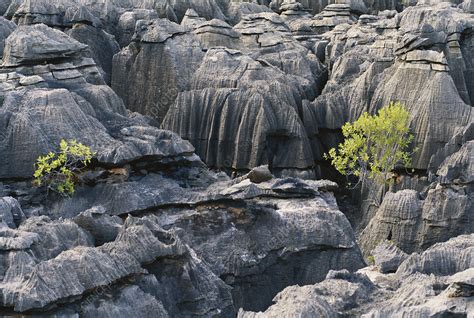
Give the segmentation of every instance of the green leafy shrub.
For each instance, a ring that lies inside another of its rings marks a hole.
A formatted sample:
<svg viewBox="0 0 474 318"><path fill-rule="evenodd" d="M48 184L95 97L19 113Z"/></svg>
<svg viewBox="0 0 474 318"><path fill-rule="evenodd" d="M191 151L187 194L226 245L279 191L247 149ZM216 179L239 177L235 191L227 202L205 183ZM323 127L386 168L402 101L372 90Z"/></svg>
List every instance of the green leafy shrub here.
<svg viewBox="0 0 474 318"><path fill-rule="evenodd" d="M337 151L334 147L325 156L340 173L347 176L354 176L358 178L360 182L372 181L377 185L382 185L385 193L385 186L393 181L391 174L397 164L401 164L406 167L411 166L411 157L412 153L408 152L414 137L410 132L409 126L410 122L409 113L401 103L391 103L387 106L379 110L378 114L372 116L367 112L361 115L359 119L352 123L347 123L342 127L342 131L345 141L339 145Z"/></svg>
<svg viewBox="0 0 474 318"><path fill-rule="evenodd" d="M60 152L50 152L47 155L39 157L36 162L36 170L34 174L36 186L46 185L48 189L65 196L70 196L75 192L75 188L78 178L78 173L88 165L89 165L94 155L90 148L74 140L60 140Z"/></svg>

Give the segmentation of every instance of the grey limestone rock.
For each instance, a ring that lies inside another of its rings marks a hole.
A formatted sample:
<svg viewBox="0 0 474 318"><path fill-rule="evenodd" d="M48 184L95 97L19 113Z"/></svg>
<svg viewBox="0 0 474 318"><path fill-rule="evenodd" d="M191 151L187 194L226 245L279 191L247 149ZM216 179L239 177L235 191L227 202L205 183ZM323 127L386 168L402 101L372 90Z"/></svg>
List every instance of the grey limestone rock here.
<svg viewBox="0 0 474 318"><path fill-rule="evenodd" d="M114 56L113 65L112 88L122 97L127 108L150 116L161 123L169 108L173 103L178 93L189 88L189 80L198 67L204 55L197 37L179 25L164 19L157 19L149 21L141 20L137 23L133 42L119 53Z"/></svg>
<svg viewBox="0 0 474 318"><path fill-rule="evenodd" d="M60 31L50 28L43 24L39 24L32 26L20 26L6 39L4 51L3 66L16 66L26 64L40 64L45 62L64 59L78 55L82 50L86 49L87 46L76 41Z"/></svg>
<svg viewBox="0 0 474 318"><path fill-rule="evenodd" d="M0 87L3 104L0 110L0 131L4 141L0 146L2 150L0 156L5 163L0 167L0 177L31 177L34 168L32 164L38 156L55 149L61 139L75 139L89 146L96 152L99 162L115 165L124 165L145 156L149 158L152 165L160 162L164 164L170 163L171 156L186 161L187 156L191 162L197 162L193 156L193 147L174 134L151 126L139 116L130 116L121 100L104 82L96 65L92 59L79 56L83 45L60 32L41 25L19 27L8 39L24 38L32 31L49 40L42 43L39 47L46 50L47 64L41 65L4 66L0 71ZM22 63L36 63L39 59L35 52L38 48L31 49L26 45L21 58ZM60 44L62 40L69 44L68 54L64 57ZM5 56L12 56L11 48L7 46ZM12 50L17 53L19 47ZM55 59L61 57L60 62ZM9 59L4 61L8 64Z"/></svg>
<svg viewBox="0 0 474 318"><path fill-rule="evenodd" d="M379 268L382 273L393 272L397 271L399 265L409 256L401 250L393 243L389 241L382 241L372 252L375 261L375 265Z"/></svg>
<svg viewBox="0 0 474 318"><path fill-rule="evenodd" d="M132 316L148 318L165 318L170 317L168 313L161 302L153 296L142 290L139 286L133 285L122 288L119 290L117 295L110 299L105 294L102 298L97 296L89 301L85 300L79 312L84 317L106 317L110 318L123 317L134 317Z"/></svg>
<svg viewBox="0 0 474 318"><path fill-rule="evenodd" d="M95 245L101 245L107 242L115 240L123 223L122 219L116 216L111 216L106 213L105 208L99 206L87 210L82 212L73 219L75 223L88 232L92 235L95 241Z"/></svg>
<svg viewBox="0 0 474 318"><path fill-rule="evenodd" d="M474 257L473 234L463 235L452 238L446 242L442 243L438 243L429 248L425 251L419 254L413 254L402 263L396 272L398 276L405 277L416 272L418 272L429 275L432 274L443 276L449 276L473 267Z"/></svg>
<svg viewBox="0 0 474 318"><path fill-rule="evenodd" d="M86 23L76 23L67 33L70 37L88 46L88 50L89 54L83 54L94 59L97 65L99 65L105 73L104 79L106 83L110 83L112 70L112 60L114 55L120 51L120 48L114 37L103 30L104 29L97 28Z"/></svg>
<svg viewBox="0 0 474 318"><path fill-rule="evenodd" d="M299 315L303 317L338 317L343 316L371 318L394 317L408 316L413 317L461 316L468 317L473 310L472 279L472 235L457 237L433 247L422 254L414 254L404 261L397 274L382 274L373 268L365 268L352 274L347 271L330 271L323 282L311 285L287 287L274 298L274 304L263 312L239 311L238 317L274 317Z"/></svg>
<svg viewBox="0 0 474 318"><path fill-rule="evenodd" d="M270 171L286 168L312 169L313 158L307 136L295 106L299 103L299 94L303 89L297 80L293 79L278 69L266 63L257 61L239 52L226 49L211 49L207 53L202 64L193 77L192 82L192 90L180 93L164 120L162 127L176 132L182 137L190 141L196 148L196 152L210 167L229 168L236 170L249 170L258 165L270 163Z"/></svg>
<svg viewBox="0 0 474 318"><path fill-rule="evenodd" d="M26 217L18 201L12 197L4 197L0 199L0 213L1 221L3 222L11 228L15 228L21 224L26 218Z"/></svg>
<svg viewBox="0 0 474 318"><path fill-rule="evenodd" d="M425 249L437 242L443 242L454 236L471 233L473 229L472 214L472 190L439 185L434 189L430 189L425 199L421 200L418 193L414 190L404 190L393 193L387 193L380 207L360 236L360 244L366 255L381 241L386 239L391 240L405 252L409 253Z"/></svg>
<svg viewBox="0 0 474 318"><path fill-rule="evenodd" d="M39 261L45 261L53 258L65 251L72 249L78 246L93 246L93 240L91 235L86 232L75 223L70 220L63 220L53 221L44 215L39 217L32 217L25 221L18 229L30 233L37 234L40 240L30 247L32 256Z"/></svg>
<svg viewBox="0 0 474 318"><path fill-rule="evenodd" d="M2 17L0 17L0 60L2 59L5 42L5 41L10 34L15 30L17 26L12 22Z"/></svg>

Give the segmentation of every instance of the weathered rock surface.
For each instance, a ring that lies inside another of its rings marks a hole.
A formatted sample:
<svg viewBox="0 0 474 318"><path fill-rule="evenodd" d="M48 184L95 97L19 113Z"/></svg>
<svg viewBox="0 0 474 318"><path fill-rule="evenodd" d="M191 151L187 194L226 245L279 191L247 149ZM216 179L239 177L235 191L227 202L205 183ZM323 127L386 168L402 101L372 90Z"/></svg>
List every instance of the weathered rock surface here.
<svg viewBox="0 0 474 318"><path fill-rule="evenodd" d="M287 77L283 72L265 63L261 63L239 52L226 49L213 49L208 51L201 66L192 79L194 89L179 94L175 103L168 113L163 123L163 128L172 130L195 145L197 154L211 167L230 168L237 170L245 170L268 162L276 172L286 168L311 169L313 165L311 149L296 107L302 88L297 81ZM210 86L218 88L206 88Z"/></svg>
<svg viewBox="0 0 474 318"><path fill-rule="evenodd" d="M62 61L65 59L79 55L82 50L86 49L86 46L72 39L65 34L49 27L43 24L39 24L32 26L21 26L14 31L7 39L5 43L5 51L3 61L3 66L9 67L22 65L41 64L50 61Z"/></svg>
<svg viewBox="0 0 474 318"><path fill-rule="evenodd" d="M390 241L384 241L378 245L372 252L374 259L375 264L382 273L395 272L403 261L409 256L398 248L395 244Z"/></svg>
<svg viewBox="0 0 474 318"><path fill-rule="evenodd" d="M16 25L10 21L2 17L0 17L0 60L2 60L3 52L5 44L5 39L16 29Z"/></svg>
<svg viewBox="0 0 474 318"><path fill-rule="evenodd" d="M62 33L42 25L21 26L7 39L4 66L0 71L0 86L4 100L0 112L0 132L3 137L3 142L0 146L2 163L0 170L0 178L27 177L31 176L34 168L32 164L38 156L55 149L61 139L75 139L88 145L96 152L98 160L104 164L121 165L135 161L145 156L154 164L170 162L172 156L178 161L196 162L200 160L193 157L193 147L171 132L161 130L149 125L139 116L130 116L120 99L104 82L94 62L89 58L80 57L81 50L86 47ZM13 45L17 40L29 37L30 31L39 36L35 38L29 38L20 46ZM28 64L46 61L47 65L30 65ZM39 45L35 44L38 39L44 39Z"/></svg>
<svg viewBox="0 0 474 318"><path fill-rule="evenodd" d="M105 317L275 317L286 316L319 317L428 317L453 316L468 317L473 310L473 202L474 78L472 1L418 1L326 0L322 1L134 0L14 0L1 3L0 33L0 161L0 314ZM381 205L369 207L370 198L361 195L362 205L350 220L361 230L358 240L365 256L373 255L375 266L361 269L365 264L353 230L329 190L348 197L343 188L328 180L304 181L293 176L311 177L334 174L323 163L323 154L341 140L340 127L366 111L373 113L392 100L404 103L410 113L417 151L408 174L400 170ZM74 197L61 197L31 186L35 158L56 148L61 139L75 139L89 146L97 153L91 166L79 175ZM198 156L212 168L221 169L237 178L210 171Z"/></svg>
<svg viewBox="0 0 474 318"><path fill-rule="evenodd" d="M105 72L104 79L106 83L110 83L112 70L112 60L114 55L120 51L120 48L114 37L103 30L90 25L86 23L75 23L72 29L66 33L71 37L88 46L88 54L85 55L94 59L94 60L102 69Z"/></svg>
<svg viewBox="0 0 474 318"><path fill-rule="evenodd" d="M26 218L24 213L18 201L11 197L4 197L0 199L0 214L1 222L5 223L8 227L12 228L16 228Z"/></svg>
<svg viewBox="0 0 474 318"><path fill-rule="evenodd" d="M207 191L201 187L180 185L168 176L168 181L161 176L161 189L156 189L156 181L148 184L141 182L133 194L131 187L120 195L103 195L96 200L104 206L80 213L72 220L52 221L46 217L33 217L23 222L17 231L27 241L20 247L30 255L28 266L21 269L9 265L4 282L0 284L3 296L2 307L13 307L16 312L32 309L45 310L54 304L65 303L56 310L67 312L81 312L85 315L100 313L110 306L121 308L127 313L139 304L130 299L132 291L138 295L143 295L145 304L139 311L146 316L153 310L172 316L206 316L216 314L230 317L240 307L250 310L264 310L277 292L290 284L308 284L322 280L330 269L358 269L364 264L348 221L338 209L333 196L324 190L331 185L326 182L306 182L296 179L257 178L258 184L249 180L210 182ZM136 201L141 204L121 213L111 210L116 207L106 204L107 197L116 199L122 196L125 203L138 194L149 193L154 200ZM165 198L163 190L182 196L180 201L159 203ZM79 202L91 197L87 188L79 189L75 200ZM128 217L124 223L110 214L136 213L137 217ZM145 284L140 277L148 272L152 277ZM46 297L42 296L42 290L55 290ZM128 300L121 306L118 300ZM103 187L114 187L113 183ZM122 186L128 182L115 184Z"/></svg>
<svg viewBox="0 0 474 318"><path fill-rule="evenodd" d="M112 87L123 100L127 108L148 115L161 122L180 91L184 91L190 87L189 81L199 65L204 55L198 39L185 29L179 25L164 19L149 20L141 20L137 24L133 42L113 58L113 66Z"/></svg>
<svg viewBox="0 0 474 318"><path fill-rule="evenodd" d="M378 274L371 268L365 268L356 273L351 274L346 271L330 271L323 282L313 285L288 287L274 298L274 304L264 312L255 313L240 310L237 317L279 317L283 316L320 317L338 317L342 316L373 317L390 317L407 316L411 317L462 316L468 317L474 308L474 301L472 293L472 286L473 273L472 268L473 246L473 234L454 238L447 242L436 245L420 255L414 254L404 261L396 274Z"/></svg>
<svg viewBox="0 0 474 318"><path fill-rule="evenodd" d="M473 198L472 189L437 186L437 188L429 190L425 199L421 200L415 190L405 190L394 193L388 193L376 214L362 232L360 238L361 247L367 253L374 248L377 243L385 239L392 240L404 251L409 253L422 250L437 242L445 241L451 237L461 234L473 233Z"/></svg>
<svg viewBox="0 0 474 318"><path fill-rule="evenodd" d="M75 223L79 225L83 229L91 234L95 241L95 245L101 245L108 242L114 241L118 234L121 227L123 223L122 219L116 216L112 216L106 213L105 208L99 206L82 212L73 219Z"/></svg>

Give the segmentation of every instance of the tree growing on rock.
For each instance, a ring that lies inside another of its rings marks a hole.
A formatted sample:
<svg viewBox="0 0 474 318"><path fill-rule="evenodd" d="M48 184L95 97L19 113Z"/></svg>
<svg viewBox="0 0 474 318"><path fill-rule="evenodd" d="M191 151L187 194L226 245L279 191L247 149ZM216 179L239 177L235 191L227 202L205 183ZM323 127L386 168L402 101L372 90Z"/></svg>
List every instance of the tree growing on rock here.
<svg viewBox="0 0 474 318"><path fill-rule="evenodd" d="M95 155L88 146L83 145L75 140L66 141L61 139L59 152L50 152L47 155L39 157L36 162L36 170L34 174L36 186L47 185L48 190L51 190L65 196L71 196L75 191L75 186L78 179L78 175L84 168L90 164L93 156Z"/></svg>
<svg viewBox="0 0 474 318"><path fill-rule="evenodd" d="M353 123L348 122L342 128L342 132L345 139L337 148L333 148L325 156L340 173L346 176L354 176L358 178L358 182L354 187L360 184L368 184L372 183L376 186L382 187L382 199L385 194L387 185L393 182L392 173L397 165L410 166L413 152L408 152L414 137L410 132L410 116L404 105L398 102L393 102L384 107L375 115L371 115L367 112L363 114Z"/></svg>

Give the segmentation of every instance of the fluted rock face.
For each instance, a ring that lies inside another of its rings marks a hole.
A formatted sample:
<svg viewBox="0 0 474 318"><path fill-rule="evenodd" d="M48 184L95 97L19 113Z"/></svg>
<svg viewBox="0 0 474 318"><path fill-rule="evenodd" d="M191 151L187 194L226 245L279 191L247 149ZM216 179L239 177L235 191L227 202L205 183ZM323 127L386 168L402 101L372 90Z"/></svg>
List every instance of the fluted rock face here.
<svg viewBox="0 0 474 318"><path fill-rule="evenodd" d="M57 30L50 28L43 24L38 24L33 26L21 26L14 31L7 39L5 44L3 62L3 66L11 67L12 66L38 64L46 62L65 59L79 55L82 50L86 49L87 46L72 39L65 34Z"/></svg>
<svg viewBox="0 0 474 318"><path fill-rule="evenodd" d="M443 242L454 236L474 231L473 225L472 204L473 200L472 185L461 187L454 185L448 184L443 186L439 185L428 191L424 200L420 200L416 191L412 190L405 190L394 193L388 193L378 211L361 234L360 241L362 249L367 253L381 240L387 239L392 240L405 252L421 251L437 242Z"/></svg>
<svg viewBox="0 0 474 318"><path fill-rule="evenodd" d="M103 317L270 317L293 316L318 317L413 317L464 316L473 311L473 229L474 50L472 0L437 1L359 0L261 0L246 2L239 0L13 0L0 3L0 12L10 20L0 18L0 162L0 313L7 315L41 315ZM323 154L340 141L340 128L366 111L373 113L391 101L401 101L409 111L417 150L411 169L398 175L381 205L367 211L368 199L363 193L360 217L352 219L360 231L358 239L332 193L338 185L328 180L306 181L293 176L311 177L333 174L323 163ZM77 139L96 152L93 162L78 175L74 197L63 197L31 184L35 158L57 149L60 139ZM224 172L209 171L206 165L241 176L231 180ZM364 268L363 256L373 256L374 266Z"/></svg>
<svg viewBox="0 0 474 318"><path fill-rule="evenodd" d="M474 141L472 140L463 145L461 149L457 152L446 158L444 162L441 165L437 172L441 184L453 183L470 184L474 183Z"/></svg>
<svg viewBox="0 0 474 318"><path fill-rule="evenodd" d="M378 87L374 94L375 104L380 106L385 105L392 100L397 100L406 105L412 115L411 123L415 137L415 144L420 147L413 159L413 168L426 169L433 154L442 146L450 140L457 128L464 126L471 121L471 107L463 102L459 96L453 81L447 72L428 69L420 69L419 64L410 64L399 67L392 76L388 75L390 70L386 72L387 76L382 79L383 84ZM439 122L444 126L443 130L439 130ZM423 68L425 64L421 64Z"/></svg>
<svg viewBox="0 0 474 318"><path fill-rule="evenodd" d="M368 225L361 234L360 243L363 250L367 252L371 251L380 242L384 240L393 240L400 248L406 252L411 252L416 250L417 231L416 231L418 224L421 220L422 206L422 202L419 198L417 192L413 190L404 190L394 193L387 193L381 205L376 214L371 220Z"/></svg>
<svg viewBox="0 0 474 318"><path fill-rule="evenodd" d="M96 63L100 66L105 73L104 77L105 83L110 83L112 70L112 59L114 55L120 51L119 46L114 37L103 30L84 23L76 23L67 33L70 37L88 46L88 52L87 56L93 58Z"/></svg>
<svg viewBox="0 0 474 318"><path fill-rule="evenodd" d="M123 98L126 106L130 109L150 116L161 122L180 91L184 91L189 88L189 81L204 56L199 42L196 37L180 26L167 20L142 21L137 24L135 37L133 42L114 57L113 66L112 88Z"/></svg>
<svg viewBox="0 0 474 318"><path fill-rule="evenodd" d="M273 12L268 6L264 5L265 0L257 3L253 2L246 2L238 0L239 1L231 1L230 6L228 12L228 16L229 22L233 25L237 24L241 20L243 16L249 14L253 14L265 12Z"/></svg>
<svg viewBox="0 0 474 318"><path fill-rule="evenodd" d="M282 18L275 14L265 13L244 16L241 22L234 27L235 30L242 34L241 40L245 48L250 51L249 55L256 60L262 60L280 69L288 75L293 77L304 87L305 91L301 98L311 100L318 95L325 83L326 75L325 69L316 56L310 51L299 43L291 36L290 30Z"/></svg>
<svg viewBox="0 0 474 318"><path fill-rule="evenodd" d="M314 159L300 115L300 107L304 98L310 99L317 95L324 84L326 71L315 55L291 36L290 30L279 16L273 13L261 13L244 16L241 22L234 27L234 33L227 27L224 41L219 41L230 49L211 48L219 43L209 38L211 23L198 24L194 30L208 51L199 68L192 78L189 90L179 94L174 105L170 108L162 126L178 133L194 145L198 153L210 166L238 170L246 170L258 165L267 163L279 170L296 168L311 171L314 164ZM243 48L240 52L231 50L239 42ZM223 24L219 30L226 29Z"/></svg>
<svg viewBox="0 0 474 318"><path fill-rule="evenodd" d="M363 261L348 221L338 209L334 197L324 189L334 186L326 182L304 182L298 179L275 179L271 175L255 184L246 177L236 181L209 182L206 190L201 186L180 185L172 176L162 174L159 191L156 187L157 181L147 184L140 181L141 188L134 193L127 191L120 196L129 201L133 196L158 191L142 205L120 213L106 203L110 196L103 191L97 202L102 205L79 214L71 220L52 220L46 217L32 217L22 223L18 229L4 229L0 234L5 245L4 278L0 285L2 295L1 306L13 308L17 312L33 309L41 311L56 305L55 313L79 313L86 316L98 315L107 309L114 313L121 308L120 318L133 310L144 316L160 313L165 317L219 315L231 318L241 306L247 310L264 310L277 292L289 285L314 283L323 280L330 269L355 269L363 267ZM166 189L182 197L174 204L169 201L161 205L158 201ZM139 209L149 211L147 216L129 217L123 223L110 214L139 213ZM92 196L82 196L81 191L95 191L87 188L79 191L75 200L85 201ZM109 189L126 183L105 184ZM132 296L143 296L139 304ZM65 205L61 211L69 210ZM70 217L65 213L56 214ZM94 203L86 202L86 207Z"/></svg>
<svg viewBox="0 0 474 318"><path fill-rule="evenodd" d="M156 317L165 318L170 317L170 316L160 301L153 297L153 295L142 289L141 286L127 286L115 292L118 295L111 299L107 297L107 295L95 297L89 301L85 301L79 312L84 317L105 317L109 318L120 317L130 317L134 316L148 318ZM105 289L103 290L110 291Z"/></svg>
<svg viewBox="0 0 474 318"><path fill-rule="evenodd" d="M11 228L15 228L26 218L24 213L18 201L12 197L4 197L0 199L0 217L2 222Z"/></svg>
<svg viewBox="0 0 474 318"><path fill-rule="evenodd" d="M123 13L120 17L117 28L116 37L118 43L120 47L124 47L131 43L135 31L135 25L138 20L149 20L158 18L158 14L154 10L148 9L135 9L135 10Z"/></svg>
<svg viewBox="0 0 474 318"><path fill-rule="evenodd" d="M338 313L348 308L354 307L358 304L366 301L369 295L375 288L371 281L364 275L352 275L346 270L340 271L330 271L323 282L313 285L301 286L292 286L285 289L276 296L273 300L275 304L270 307L263 313L255 313L240 311L238 317L244 318L259 317L270 317L293 316L310 317L314 316L321 317L338 317Z"/></svg>
<svg viewBox="0 0 474 318"><path fill-rule="evenodd" d="M203 50L207 50L214 47L226 47L232 49L236 49L240 48L241 44L240 39L240 35L237 31L233 30L231 26L221 20L215 19L209 21L204 21L196 23L193 22L188 26L192 29L194 29L194 33L198 38L201 44ZM183 21L183 25L185 25L186 21Z"/></svg>
<svg viewBox="0 0 474 318"><path fill-rule="evenodd" d="M473 235L463 235L432 247L422 254L413 254L403 262L396 274L383 274L370 267L362 269L352 274L346 271L330 271L323 282L317 284L304 286L292 286L285 289L273 299L274 304L264 312L258 312L239 311L238 317L278 317L284 316L326 317L353 316L369 318L396 317L402 316L419 317L449 316L453 315L466 316L474 309L472 291L474 274L472 270L473 244Z"/></svg>
<svg viewBox="0 0 474 318"><path fill-rule="evenodd" d="M16 24L15 24L8 20L2 17L0 17L0 60L1 60L3 56L3 52L5 44L5 40L16 28Z"/></svg>
<svg viewBox="0 0 474 318"><path fill-rule="evenodd" d="M439 243L431 247L422 253L412 255L400 265L397 271L397 275L402 276L407 276L416 272L427 274L432 274L444 276L451 275L468 269L474 267L474 249L473 244L474 234L464 235L455 237L444 243Z"/></svg>
<svg viewBox="0 0 474 318"><path fill-rule="evenodd" d="M313 164L312 155L306 134L298 114L299 95L303 89L296 80L292 80L279 70L265 63L260 63L239 52L222 49L214 49L208 51L201 66L192 79L194 89L179 94L175 104L168 113L163 123L163 128L173 130L196 146L197 152L210 166L243 170L271 161L273 167L281 169L295 167L302 169L310 169Z"/></svg>
<svg viewBox="0 0 474 318"><path fill-rule="evenodd" d="M273 0L270 5L273 9L277 10L283 6L287 3L296 2L296 1L302 4L306 8L310 10L314 14L320 13L322 11L329 5L334 4L340 4L349 5L352 11L359 14L367 13L369 11L376 13L376 12L386 10L395 10L401 8L402 1L398 0L376 0L378 1L370 0L295 0L297 1L289 0Z"/></svg>
<svg viewBox="0 0 474 318"><path fill-rule="evenodd" d="M4 101L0 111L0 131L4 141L1 146L1 157L4 163L0 169L0 178L31 177L34 168L32 164L38 156L56 148L61 139L76 139L88 145L97 152L99 161L110 164L119 165L147 156L158 161L180 156L192 156L193 147L172 133L149 126L140 116L129 117L121 99L106 85L93 85L105 83L92 59L80 57L81 51L85 46L58 31L50 29L43 25L21 27L8 38L5 54L4 67L0 71L0 85ZM27 36L30 31L39 36L23 41L17 46L13 44ZM37 62L46 61L47 65L35 66L23 65ZM42 43L35 44L38 39L43 39ZM143 143L143 135L147 141Z"/></svg>
<svg viewBox="0 0 474 318"><path fill-rule="evenodd" d="M409 256L398 248L395 244L390 241L383 241L372 251L372 255L374 258L374 263L379 269L381 273L395 272L403 261Z"/></svg>
<svg viewBox="0 0 474 318"><path fill-rule="evenodd" d="M101 245L108 242L114 241L118 234L121 227L123 223L122 219L117 216L111 216L107 214L105 208L101 206L99 206L87 210L82 212L73 219L75 223L92 235L95 245Z"/></svg>
<svg viewBox="0 0 474 318"><path fill-rule="evenodd" d="M349 28L341 26L326 34L330 41L326 49L325 57L331 71L329 81L322 94L306 107L313 117L322 119L319 129L335 129L348 120L354 120L364 111L368 110L374 112L391 101L399 101L406 105L412 115L412 129L415 134L415 143L420 149L414 156L413 167L420 169L427 169L431 157L442 146L450 140L457 130L472 122L470 94L470 56L471 39L460 35L471 28L468 22L469 16L460 10L448 6L440 5L435 7L424 6L410 7L392 19L384 19L380 16L370 23L361 21ZM444 15L445 19L433 18ZM315 139L323 139L316 135Z"/></svg>

